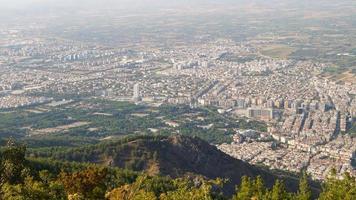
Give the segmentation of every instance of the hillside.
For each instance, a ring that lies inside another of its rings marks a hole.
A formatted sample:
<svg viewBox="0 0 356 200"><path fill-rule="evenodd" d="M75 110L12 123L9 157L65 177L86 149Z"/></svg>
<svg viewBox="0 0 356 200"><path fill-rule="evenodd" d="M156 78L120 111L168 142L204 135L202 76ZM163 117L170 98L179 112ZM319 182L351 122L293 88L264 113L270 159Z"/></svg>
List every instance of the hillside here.
<svg viewBox="0 0 356 200"><path fill-rule="evenodd" d="M175 179L165 176L154 176L139 172L112 167L104 167L99 165L87 163L69 162L39 158L25 158L26 152L35 156L34 152L28 152L25 145L20 144L13 140L9 140L4 144L0 144L0 199L52 200L63 199L78 199L96 200L100 199L115 200L130 200L134 199L155 200L216 199L224 200L251 199L264 199L268 200L279 199L291 200L300 199L310 200L315 199L323 200L336 199L355 199L356 179L346 173L340 181L335 172L331 173L329 179L324 183L319 196L312 196L308 181L307 174L302 174L297 192L288 192L278 178L272 187L266 188L264 182L261 177L256 178L244 176L236 190L228 196L222 192L224 190L221 179L207 180L202 177L180 177ZM167 138L161 137L144 137L127 139L117 142L116 145L131 147L139 145L143 147L150 146L154 143L162 145L166 155L178 154L182 161L193 162L186 168L191 169L200 163L202 158L197 158L196 162L189 160L197 151L208 157L219 154L214 147L210 146L198 139L176 136ZM265 179L269 177L275 178L267 172L237 161L241 168L227 170L249 173L262 173ZM91 153L99 153L105 147L113 147L107 144L91 147L92 151L83 148L66 152L71 156L81 151L77 156L86 156ZM226 162L222 160L216 160L208 158L205 162L210 163L215 161L217 174L234 176L234 173L230 174L226 171L217 171L224 169L219 162ZM60 156L59 150L51 149L55 151L41 151L46 155ZM158 164L162 158L158 158L161 152L154 153L156 160L150 162ZM172 150L173 148L186 149L181 152ZM169 159L166 163L173 163ZM179 155L186 152L185 156ZM113 158L111 164L115 164ZM174 169L179 168L173 165ZM204 153L212 153L207 155Z"/></svg>
<svg viewBox="0 0 356 200"><path fill-rule="evenodd" d="M92 162L102 164L109 166L131 169L137 171L144 171L151 175L167 175L174 178L185 176L200 175L210 179L221 178L230 179L225 188L226 193L233 193L235 185L239 184L242 176L247 176L252 177L261 176L264 180L267 186L271 187L276 180L277 176L268 171L248 164L240 160L235 159L227 155L220 151L214 146L200 139L178 135L167 137L155 137L143 136L100 145L91 146L83 148L76 148L63 151L55 150L44 152L35 152L31 154L36 157L50 157L55 159L85 162ZM284 180L288 189L292 191L296 190L298 186L298 179L290 178L277 177Z"/></svg>

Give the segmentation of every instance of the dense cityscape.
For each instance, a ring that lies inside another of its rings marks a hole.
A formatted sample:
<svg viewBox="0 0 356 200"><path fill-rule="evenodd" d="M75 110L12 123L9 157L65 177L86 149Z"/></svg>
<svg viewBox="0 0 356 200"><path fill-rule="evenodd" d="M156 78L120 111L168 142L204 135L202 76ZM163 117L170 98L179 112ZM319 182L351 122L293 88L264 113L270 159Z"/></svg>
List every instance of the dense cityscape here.
<svg viewBox="0 0 356 200"><path fill-rule="evenodd" d="M356 156L356 142L354 138L345 134L351 127L353 118L356 114L356 84L351 82L339 84L320 75L329 64L308 61L285 60L271 58L260 54L250 42L238 43L225 39L195 45L170 48L153 48L137 47L133 49L118 49L95 45L88 45L76 42L51 39L29 39L21 37L21 33L7 33L7 38L2 38L1 54L0 108L6 109L53 102L54 95L72 98L76 96L107 99L117 101L130 101L152 105L167 104L186 104L193 107L202 106L211 106L218 107L220 113L236 116L241 116L268 122L268 132L264 133L236 132L233 144L221 144L218 148L234 157L256 164L262 164L272 168L297 172L306 168L316 179L323 179L333 167L341 174L347 172L356 173L352 166ZM276 142L282 143L278 147L273 148Z"/></svg>

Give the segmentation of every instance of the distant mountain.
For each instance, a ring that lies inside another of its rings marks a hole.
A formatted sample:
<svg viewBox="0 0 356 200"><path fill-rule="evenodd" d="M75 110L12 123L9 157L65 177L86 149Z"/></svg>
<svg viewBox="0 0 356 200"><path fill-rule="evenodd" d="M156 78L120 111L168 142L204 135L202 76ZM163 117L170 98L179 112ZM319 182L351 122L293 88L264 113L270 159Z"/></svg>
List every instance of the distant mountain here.
<svg viewBox="0 0 356 200"><path fill-rule="evenodd" d="M32 155L36 157L49 157L62 160L85 162L92 162L109 166L131 169L137 171L144 171L149 174L154 175L167 175L173 178L185 176L203 176L210 179L221 178L230 180L226 185L225 192L231 194L234 190L235 185L239 184L242 176L247 176L252 177L261 176L264 180L267 186L271 187L277 178L285 180L287 189L294 192L298 187L298 181L295 177L276 175L269 171L249 164L231 157L208 143L198 138L176 135L171 137L155 136L143 136L122 140L115 142L80 148L76 148L68 150L53 150L49 151L33 152Z"/></svg>

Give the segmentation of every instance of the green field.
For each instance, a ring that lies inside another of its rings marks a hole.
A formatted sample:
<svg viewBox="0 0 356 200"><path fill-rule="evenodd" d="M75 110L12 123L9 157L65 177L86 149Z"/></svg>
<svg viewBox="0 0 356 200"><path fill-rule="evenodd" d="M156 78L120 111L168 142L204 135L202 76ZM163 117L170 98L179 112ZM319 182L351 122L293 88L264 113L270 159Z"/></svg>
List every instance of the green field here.
<svg viewBox="0 0 356 200"><path fill-rule="evenodd" d="M210 109L197 108L193 109L188 106L177 106L165 105L158 107L153 107L142 105L137 105L126 102L120 102L101 100L83 100L56 107L50 107L46 105L41 105L33 107L10 110L0 114L0 134L1 138L14 137L26 143L31 147L64 146L78 146L86 144L93 144L110 139L117 139L129 135L150 135L154 134L169 135L178 133L191 136L197 136L211 143L217 143L230 142L233 129L254 129L264 131L266 130L266 124L259 122L232 118L228 116L221 116L214 108ZM172 123L178 126L171 126Z"/></svg>
<svg viewBox="0 0 356 200"><path fill-rule="evenodd" d="M266 56L273 57L271 58L283 59L287 59L295 50L295 48L285 45L271 45L262 48L261 53Z"/></svg>

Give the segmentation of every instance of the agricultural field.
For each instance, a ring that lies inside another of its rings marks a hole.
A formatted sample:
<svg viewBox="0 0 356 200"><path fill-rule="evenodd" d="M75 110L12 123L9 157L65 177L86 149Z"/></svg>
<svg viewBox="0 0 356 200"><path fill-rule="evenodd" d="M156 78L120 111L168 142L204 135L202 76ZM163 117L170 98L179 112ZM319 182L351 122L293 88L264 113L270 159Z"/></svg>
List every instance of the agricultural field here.
<svg viewBox="0 0 356 200"><path fill-rule="evenodd" d="M274 58L281 59L285 59L289 58L289 57L295 50L295 48L285 45L281 45L275 44L277 45L270 45L262 48L261 53L264 55Z"/></svg>

